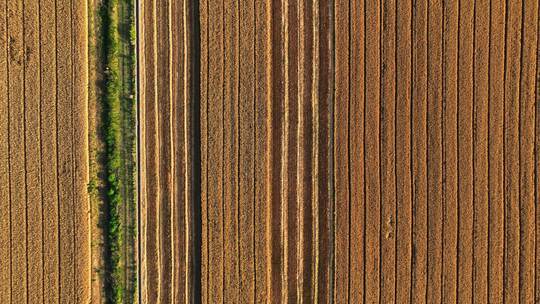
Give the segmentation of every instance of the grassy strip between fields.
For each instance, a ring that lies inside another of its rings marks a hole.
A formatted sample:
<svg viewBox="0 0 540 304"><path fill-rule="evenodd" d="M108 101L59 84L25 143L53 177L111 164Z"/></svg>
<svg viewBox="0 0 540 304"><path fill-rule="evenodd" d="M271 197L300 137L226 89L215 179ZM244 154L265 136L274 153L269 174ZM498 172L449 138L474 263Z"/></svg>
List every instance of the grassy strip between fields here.
<svg viewBox="0 0 540 304"><path fill-rule="evenodd" d="M124 241L127 246L127 251L124 260L127 274L124 298L126 303L136 303L137 279L137 272L136 253L135 249L137 238L136 216L137 208L136 185L135 181L136 171L135 152L136 135L135 131L136 129L135 68L136 60L135 49L136 41L134 0L122 0L121 8L123 12L120 22L120 33L123 52L124 75L121 84L123 88L122 105L122 113L123 125L122 134L124 153L123 162L125 171L123 177L124 196L126 214L123 225L124 231Z"/></svg>
<svg viewBox="0 0 540 304"><path fill-rule="evenodd" d="M103 0L100 7L101 27L101 59L104 67L102 93L101 97L103 109L103 130L105 142L105 163L107 179L106 184L106 201L105 246L105 289L107 301L115 304L122 303L124 291L122 282L124 273L121 266L122 234L122 229L120 215L120 209L123 201L121 193L121 177L120 179L122 161L120 153L121 145L120 139L121 107L119 73L119 59L120 49L117 25L117 18L118 0Z"/></svg>

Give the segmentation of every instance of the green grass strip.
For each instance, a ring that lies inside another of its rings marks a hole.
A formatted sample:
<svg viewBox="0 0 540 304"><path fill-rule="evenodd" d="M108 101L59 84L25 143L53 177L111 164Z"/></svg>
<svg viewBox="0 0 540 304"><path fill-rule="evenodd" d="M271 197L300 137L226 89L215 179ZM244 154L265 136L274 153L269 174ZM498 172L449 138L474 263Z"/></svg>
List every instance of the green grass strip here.
<svg viewBox="0 0 540 304"><path fill-rule="evenodd" d="M124 290L122 285L123 273L120 265L122 244L122 230L120 216L120 206L122 202L120 173L122 161L120 151L121 147L120 136L120 115L121 108L119 74L119 41L116 16L118 5L117 0L103 0L100 9L101 24L102 62L105 70L103 74L102 100L103 110L103 130L105 141L106 158L105 163L107 178L106 183L107 191L106 214L107 220L104 227L106 231L105 258L105 271L106 295L108 303L115 304L122 303Z"/></svg>

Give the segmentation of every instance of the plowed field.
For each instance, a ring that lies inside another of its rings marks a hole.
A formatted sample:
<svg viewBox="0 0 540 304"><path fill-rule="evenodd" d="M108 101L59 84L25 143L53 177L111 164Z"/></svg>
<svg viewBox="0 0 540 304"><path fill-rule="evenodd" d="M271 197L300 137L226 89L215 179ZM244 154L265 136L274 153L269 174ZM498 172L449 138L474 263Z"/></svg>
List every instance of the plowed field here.
<svg viewBox="0 0 540 304"><path fill-rule="evenodd" d="M12 1L2 0L0 4L0 27L2 50L0 57L0 189L0 303L87 303L90 299L90 252L89 207L86 188L88 181L88 136L87 95L88 73L87 7L85 2L43 0L39 1L22 0Z"/></svg>
<svg viewBox="0 0 540 304"><path fill-rule="evenodd" d="M539 301L538 275L538 135L538 1L393 1L305 0L283 1L175 1L143 0L140 34L144 63L141 67L144 111L145 187L145 267L147 303L175 301L178 297L200 297L203 303L299 302L312 303L471 303L531 303ZM195 293L176 286L187 278ZM193 102L200 106L192 116L185 114ZM200 228L201 245L189 238ZM200 138L195 133L198 127L189 118L200 118ZM191 251L202 263L189 264ZM198 86L185 85L200 75ZM188 208L201 207L200 218ZM194 4L199 13L189 15Z"/></svg>

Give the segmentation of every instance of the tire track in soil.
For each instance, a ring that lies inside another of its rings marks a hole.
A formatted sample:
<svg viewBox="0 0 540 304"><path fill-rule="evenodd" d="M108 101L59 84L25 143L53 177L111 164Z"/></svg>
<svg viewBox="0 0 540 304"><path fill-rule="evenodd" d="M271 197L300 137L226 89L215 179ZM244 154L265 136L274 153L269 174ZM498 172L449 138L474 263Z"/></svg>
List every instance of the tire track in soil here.
<svg viewBox="0 0 540 304"><path fill-rule="evenodd" d="M159 50L157 53L157 96L158 104L159 152L159 172L160 176L159 183L160 198L158 202L159 214L159 248L161 273L160 282L160 303L170 303L172 300L173 292L172 287L173 282L172 271L172 266L174 262L173 249L172 213L173 207L172 193L174 178L172 174L173 156L172 129L171 70L171 33L170 22L171 18L170 11L171 1L158 1L156 9L157 26L156 37L156 42L159 42Z"/></svg>
<svg viewBox="0 0 540 304"><path fill-rule="evenodd" d="M27 201L27 255L28 303L43 303L43 259L42 216L41 165L40 126L40 81L39 16L39 1L24 1L24 10L23 14L24 24L24 68L25 72L24 87L24 97L26 106L25 113L25 142Z"/></svg>
<svg viewBox="0 0 540 304"><path fill-rule="evenodd" d="M11 303L11 243L10 220L11 222L10 197L9 138L9 99L8 95L9 87L8 60L9 60L8 33L8 21L7 0L2 0L0 3L0 42L3 48L0 54L0 94L0 135L0 168L0 231L4 232L0 234L0 303Z"/></svg>
<svg viewBox="0 0 540 304"><path fill-rule="evenodd" d="M183 127L189 113L188 107L184 103L188 97L188 93L185 86L186 76L185 69L187 68L185 60L184 34L188 31L184 26L184 22L185 14L183 1L173 1L171 11L171 44L172 46L171 51L172 63L171 70L172 104L173 136L172 140L174 144L173 165L173 174L174 178L173 191L173 207L172 211L173 219L172 225L173 229L173 253L174 258L173 271L173 295L172 302L175 303L183 301L187 301L187 292L186 283L188 279L187 274L188 268L186 264L187 252L189 244L186 239L186 234L188 229L186 213L188 205L187 186L186 171L190 164L185 158L186 154L186 146L184 140L189 136L188 131Z"/></svg>
<svg viewBox="0 0 540 304"><path fill-rule="evenodd" d="M41 150L42 172L41 178L43 198L43 263L43 297L45 303L59 303L59 286L60 270L59 261L60 257L59 246L59 227L58 200L59 196L58 189L57 144L57 98L56 33L56 9L54 0L40 0L40 6L41 12L40 16L41 58L40 72L41 76Z"/></svg>
<svg viewBox="0 0 540 304"><path fill-rule="evenodd" d="M8 63L9 87L9 143L10 170L11 236L11 301L15 303L25 303L27 299L27 250L26 191L25 170L26 166L25 157L25 113L24 90L24 49L23 0L8 2L8 45L9 59Z"/></svg>

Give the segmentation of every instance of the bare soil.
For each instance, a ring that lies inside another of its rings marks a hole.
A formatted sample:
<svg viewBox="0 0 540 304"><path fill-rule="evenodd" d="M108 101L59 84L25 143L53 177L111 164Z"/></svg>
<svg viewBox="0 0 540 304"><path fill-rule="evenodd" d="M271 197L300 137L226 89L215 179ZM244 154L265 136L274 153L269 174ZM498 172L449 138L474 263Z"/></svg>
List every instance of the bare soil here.
<svg viewBox="0 0 540 304"><path fill-rule="evenodd" d="M86 6L82 5L73 8L65 2L43 1L38 5L37 1L11 1L2 13L4 55L0 65L5 80L2 84L2 149L2 205L2 281L1 301L8 303L43 303L88 303L90 299L90 255L89 208L86 188L88 181L87 102L87 29ZM56 46L57 35L62 37Z"/></svg>

